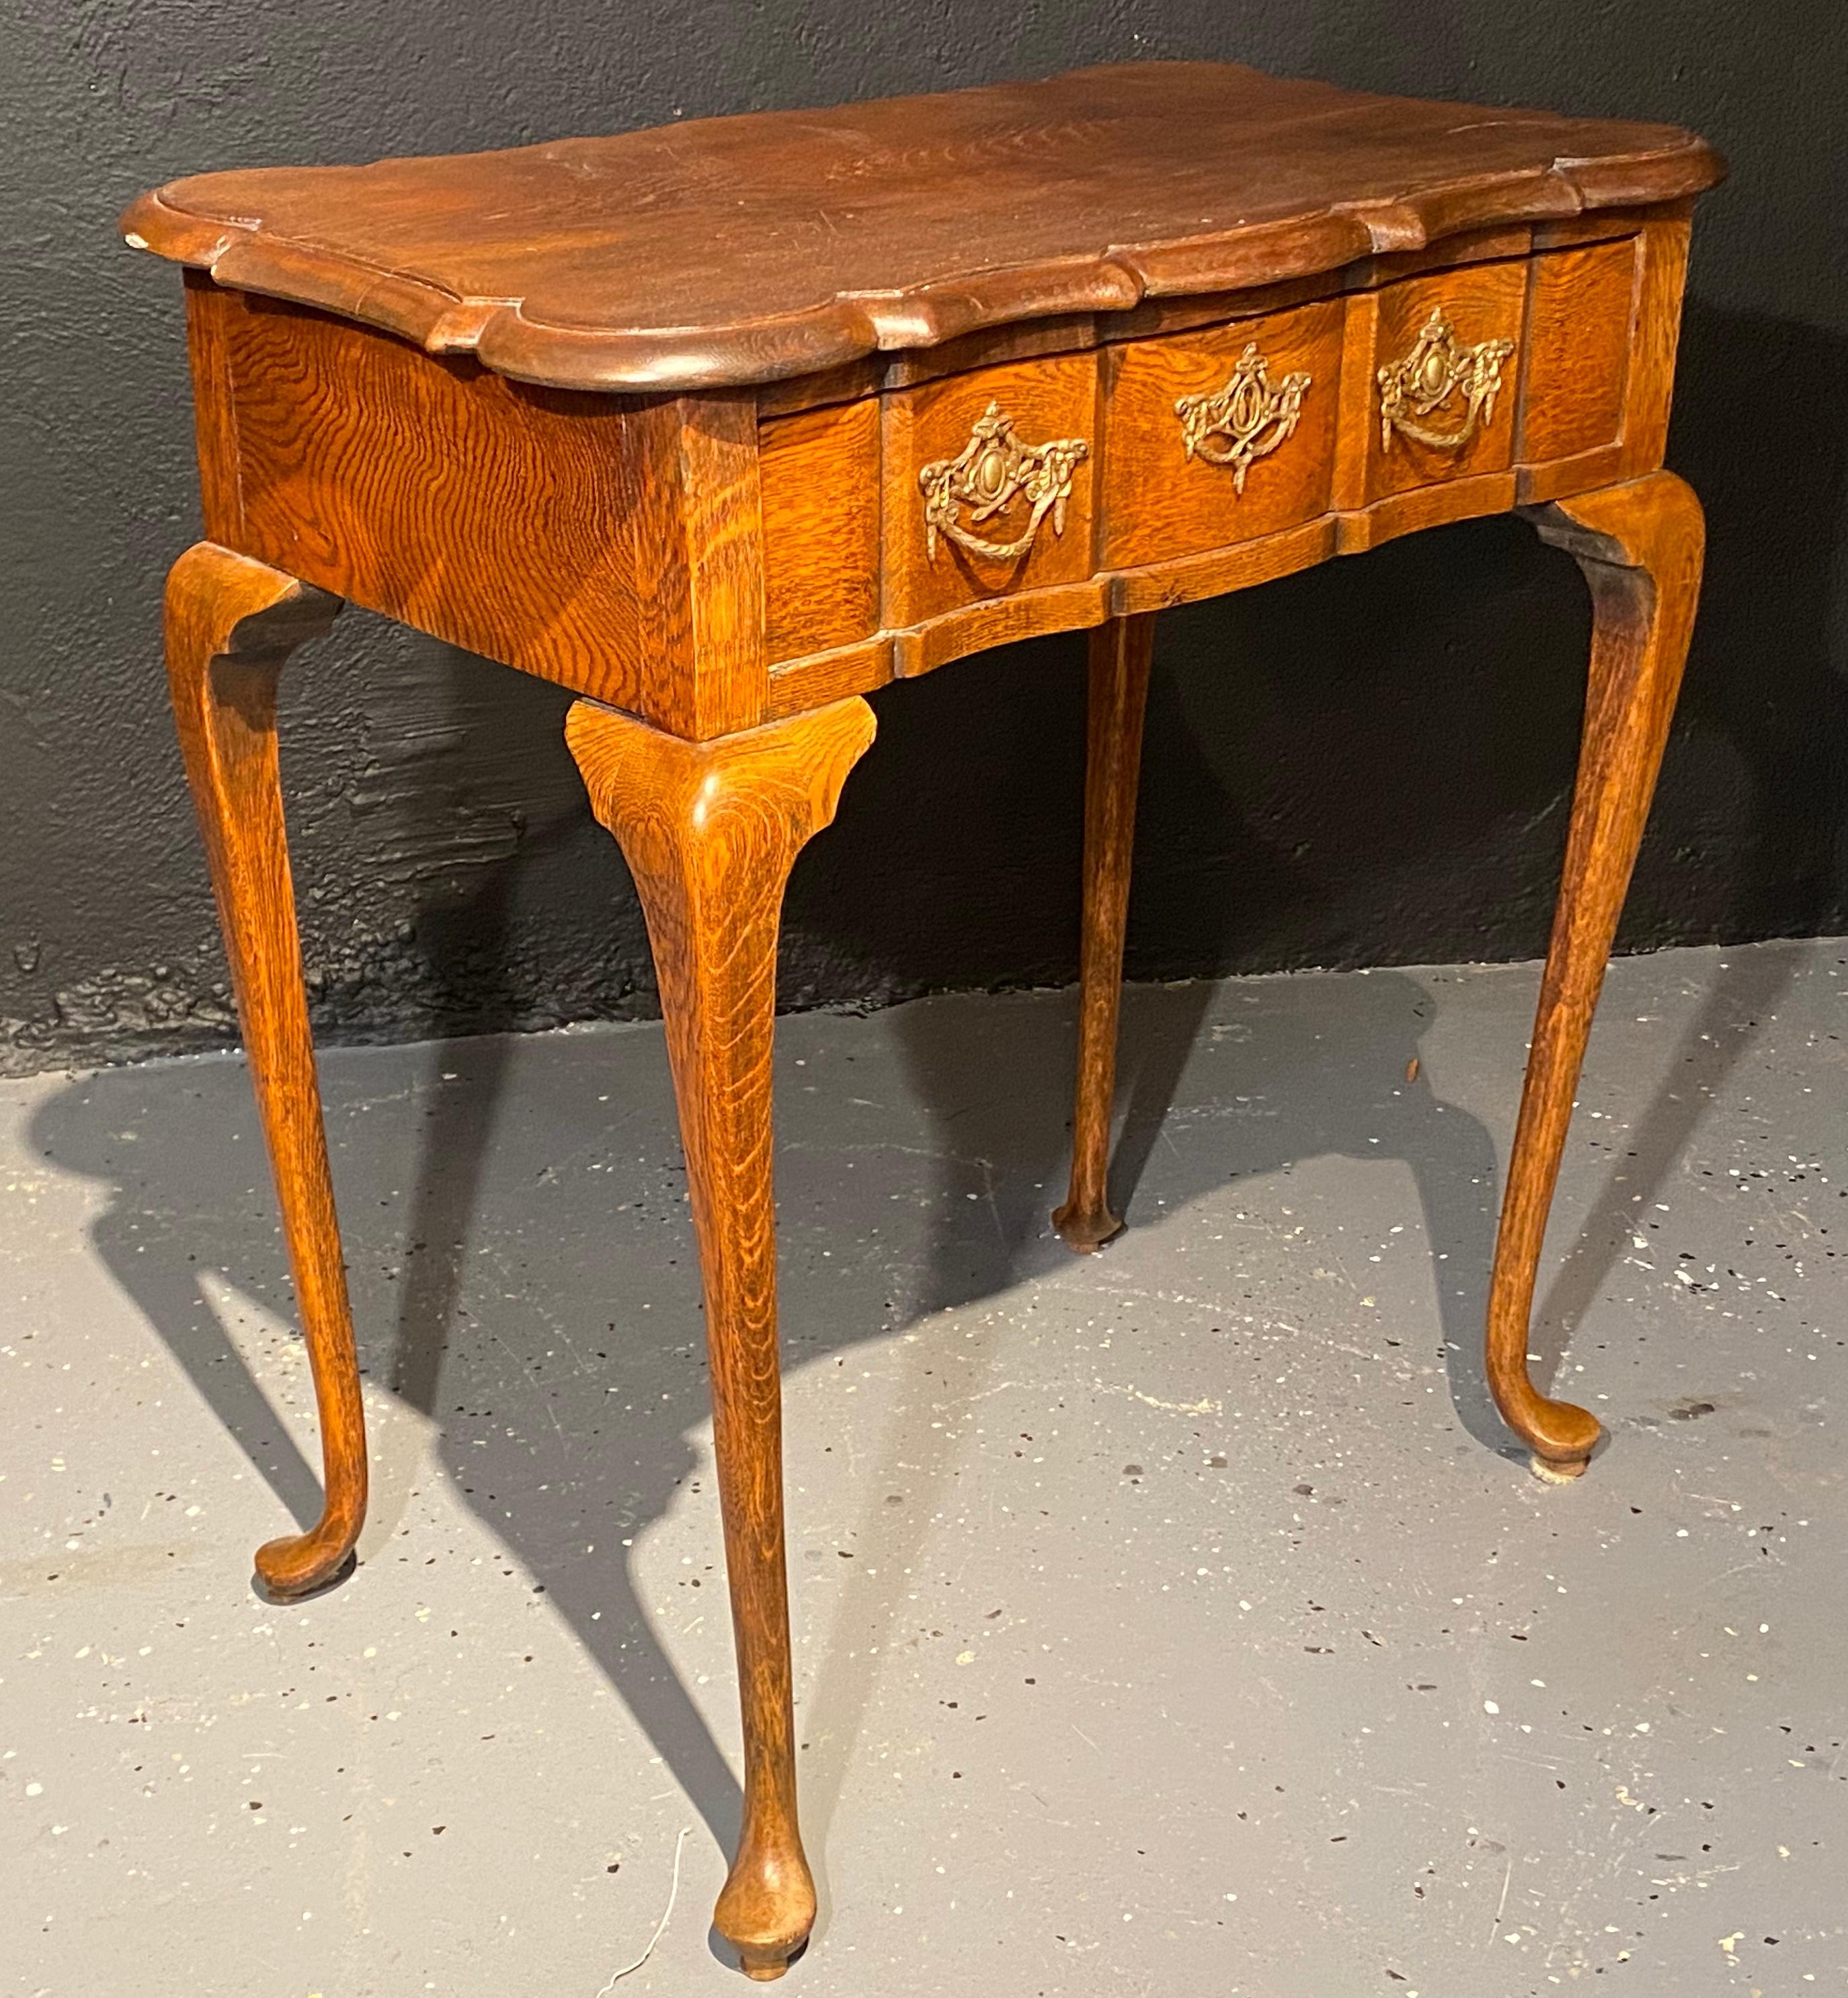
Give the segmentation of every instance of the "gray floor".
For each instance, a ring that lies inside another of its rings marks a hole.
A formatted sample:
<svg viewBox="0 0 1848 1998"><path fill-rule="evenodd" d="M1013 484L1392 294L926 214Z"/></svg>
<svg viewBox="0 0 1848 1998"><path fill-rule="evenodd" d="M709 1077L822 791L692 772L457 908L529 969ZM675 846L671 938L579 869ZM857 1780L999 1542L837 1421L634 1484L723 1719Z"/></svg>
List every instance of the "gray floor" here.
<svg viewBox="0 0 1848 1998"><path fill-rule="evenodd" d="M1476 1351L1492 1222L1536 975L1533 966L1301 977L1131 992L1122 1165L1133 1229L1100 1257L1072 1258L1045 1229L1064 1159L1071 995L958 997L782 1026L779 1126L796 1669L807 1831L824 1910L792 1993L1494 1998L1599 1977L1639 1995L1845 1991L1844 1563L1848 1492L1830 1426L1843 1395L1848 945L1667 953L1615 969L1561 1184L1537 1346L1611 1433L1590 1477L1566 1490L1532 1478L1486 1412ZM280 1609L253 1593L250 1550L313 1504L311 1402L241 1064L200 1059L1 1088L0 1838L7 1990L43 1996L578 1998L744 1988L715 1957L706 1924L737 1805L735 1727L693 1260L658 1028L333 1053L324 1075L368 1385L378 1496L356 1576L322 1600Z"/></svg>

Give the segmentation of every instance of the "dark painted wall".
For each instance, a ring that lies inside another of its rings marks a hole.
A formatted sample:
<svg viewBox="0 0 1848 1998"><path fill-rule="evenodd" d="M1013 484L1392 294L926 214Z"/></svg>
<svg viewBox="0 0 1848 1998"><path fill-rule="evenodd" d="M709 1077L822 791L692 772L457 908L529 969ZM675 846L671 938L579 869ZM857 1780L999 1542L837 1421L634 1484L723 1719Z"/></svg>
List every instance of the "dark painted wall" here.
<svg viewBox="0 0 1848 1998"><path fill-rule="evenodd" d="M1672 457L1708 500L1714 542L1706 604L1677 735L1624 933L1628 946L1848 928L1848 736L1841 679L1848 644L1848 183L1840 137L1848 11L1835 0L1554 0L1544 9L1489 0L11 0L0 57L7 369L0 403L1 1055L17 1069L207 1045L226 1034L225 977L164 704L155 631L162 570L198 530L176 274L116 244L113 216L143 185L209 167L501 146L565 133L970 82L1132 55L1226 57L1375 88L1672 119L1702 129L1732 156L1735 175L1701 216ZM1537 954L1563 831L1587 624L1577 572L1512 521L1459 526L1166 620L1151 719L1131 968L1144 975ZM565 695L352 613L288 676L284 746L309 957L323 1028L354 1039L646 1011L652 983L633 896L614 846L592 825L559 735ZM879 696L881 739L793 884L785 973L792 1002L879 1002L932 987L1066 980L1074 973L1082 640L1069 638L993 654Z"/></svg>

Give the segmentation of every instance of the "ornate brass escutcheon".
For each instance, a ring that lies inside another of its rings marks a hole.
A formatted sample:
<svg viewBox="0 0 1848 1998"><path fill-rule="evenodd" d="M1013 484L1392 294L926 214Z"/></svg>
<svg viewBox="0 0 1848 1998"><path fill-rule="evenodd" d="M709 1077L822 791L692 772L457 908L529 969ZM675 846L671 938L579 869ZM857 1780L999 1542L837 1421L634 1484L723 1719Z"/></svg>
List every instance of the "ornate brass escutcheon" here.
<svg viewBox="0 0 1848 1998"><path fill-rule="evenodd" d="M1076 467L1089 453L1086 441L1066 438L1029 446L1016 435L1014 420L992 401L958 458L926 465L917 475L924 496L927 558L935 560L939 532L975 555L997 562L1014 562L1029 551L1043 517L1051 511L1054 534L1061 534ZM968 506L971 527L979 525L1007 510L1017 497L1024 499L1030 510L1024 527L1015 540L1005 543L987 540L962 524L959 509Z"/></svg>
<svg viewBox="0 0 1848 1998"><path fill-rule="evenodd" d="M1401 359L1380 368L1382 449L1390 451L1394 430L1426 445L1443 450L1459 450L1492 420L1495 399L1500 389L1501 366L1515 351L1513 340L1490 340L1466 348L1459 347L1442 306L1435 307L1413 346ZM1432 428L1423 422L1460 391L1465 403L1460 426L1446 431Z"/></svg>
<svg viewBox="0 0 1848 1998"><path fill-rule="evenodd" d="M1275 385L1269 381L1267 361L1256 343L1247 345L1227 383L1216 393L1180 397L1174 406L1182 427L1185 456L1233 468L1235 495L1242 495L1251 463L1277 448L1294 430L1311 378L1307 372L1290 372Z"/></svg>

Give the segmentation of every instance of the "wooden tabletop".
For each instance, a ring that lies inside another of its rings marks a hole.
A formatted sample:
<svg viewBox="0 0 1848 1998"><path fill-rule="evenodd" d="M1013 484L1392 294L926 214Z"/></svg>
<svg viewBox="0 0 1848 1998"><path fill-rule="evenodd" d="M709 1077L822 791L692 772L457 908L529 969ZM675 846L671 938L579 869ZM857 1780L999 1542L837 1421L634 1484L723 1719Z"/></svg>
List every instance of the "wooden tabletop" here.
<svg viewBox="0 0 1848 1998"><path fill-rule="evenodd" d="M232 171L174 181L134 203L121 225L130 243L213 272L219 282L325 308L520 379L564 387L639 390L741 385L812 372L878 351L931 346L978 327L1066 313L1129 308L1146 296L1221 290L1327 271L1375 251L1414 248L1462 228L1676 199L1711 186L1724 168L1703 141L1676 128L1373 95L1224 64L1145 63L1093 68L1031 83L720 119L479 154L387 161L368 166Z"/></svg>

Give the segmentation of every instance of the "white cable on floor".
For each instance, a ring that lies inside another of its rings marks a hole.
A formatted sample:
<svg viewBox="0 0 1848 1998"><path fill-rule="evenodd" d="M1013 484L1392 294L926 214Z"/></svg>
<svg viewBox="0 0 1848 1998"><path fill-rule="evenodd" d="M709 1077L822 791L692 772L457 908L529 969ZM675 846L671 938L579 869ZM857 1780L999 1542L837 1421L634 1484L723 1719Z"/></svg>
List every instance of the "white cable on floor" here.
<svg viewBox="0 0 1848 1998"><path fill-rule="evenodd" d="M664 1932L672 1913L677 1893L682 1848L691 1827L682 1827L679 1834L675 1850L672 1879L667 1904L653 1934L642 1952L632 1962L613 1972L595 1998L607 1998L615 1983L641 1967L648 1960Z"/></svg>

